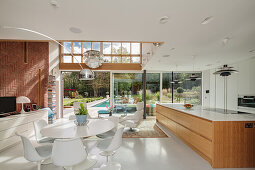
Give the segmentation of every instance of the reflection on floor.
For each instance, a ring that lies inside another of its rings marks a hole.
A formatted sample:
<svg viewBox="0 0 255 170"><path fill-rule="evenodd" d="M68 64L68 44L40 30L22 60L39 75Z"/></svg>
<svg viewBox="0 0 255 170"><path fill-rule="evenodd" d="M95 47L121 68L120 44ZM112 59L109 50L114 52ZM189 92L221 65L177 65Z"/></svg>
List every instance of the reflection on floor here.
<svg viewBox="0 0 255 170"><path fill-rule="evenodd" d="M114 156L113 161L120 162L122 166L122 170L210 170L212 169L209 163L203 159L197 154L179 140L174 137L168 138L127 138L123 139L123 143L121 147ZM0 170L36 170L36 163L32 163L27 161L23 158L23 149L21 143L15 146L4 151L0 153ZM92 154L96 154L98 158L98 162L91 170L96 170L102 163L106 161L105 158L99 155L99 150L95 147L91 152ZM58 167L51 164L47 165L43 165L41 170L63 170L63 168L59 167ZM239 170L237 169L226 169L229 170ZM249 170L247 169L239 169L242 170ZM35 145L36 143L34 140L33 142ZM91 141L92 143L97 141Z"/></svg>

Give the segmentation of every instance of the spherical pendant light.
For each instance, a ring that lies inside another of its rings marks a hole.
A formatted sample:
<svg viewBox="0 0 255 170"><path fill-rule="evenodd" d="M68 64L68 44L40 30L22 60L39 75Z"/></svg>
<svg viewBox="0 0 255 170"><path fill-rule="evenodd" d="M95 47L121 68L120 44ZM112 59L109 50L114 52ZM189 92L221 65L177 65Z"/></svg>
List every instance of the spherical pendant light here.
<svg viewBox="0 0 255 170"><path fill-rule="evenodd" d="M88 69L82 69L79 73L78 77L79 75L79 80L93 80L94 78L94 72L92 70Z"/></svg>

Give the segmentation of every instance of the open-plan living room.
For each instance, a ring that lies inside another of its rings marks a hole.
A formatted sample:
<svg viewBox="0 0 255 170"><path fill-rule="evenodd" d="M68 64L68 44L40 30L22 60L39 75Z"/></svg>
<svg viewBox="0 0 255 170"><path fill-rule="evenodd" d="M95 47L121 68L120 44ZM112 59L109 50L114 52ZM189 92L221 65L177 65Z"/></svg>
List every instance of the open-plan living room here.
<svg viewBox="0 0 255 170"><path fill-rule="evenodd" d="M215 169L228 170L255 170L255 13L255 0L144 0L30 0L0 0L0 170L156 170L210 170Z"/></svg>

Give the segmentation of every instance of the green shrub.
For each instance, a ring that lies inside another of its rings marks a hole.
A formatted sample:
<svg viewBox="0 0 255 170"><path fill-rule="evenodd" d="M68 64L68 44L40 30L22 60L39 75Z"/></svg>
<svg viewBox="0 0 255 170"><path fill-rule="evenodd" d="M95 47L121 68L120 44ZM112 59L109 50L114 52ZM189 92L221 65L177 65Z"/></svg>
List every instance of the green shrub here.
<svg viewBox="0 0 255 170"><path fill-rule="evenodd" d="M159 100L160 102L160 92L157 92L155 95L155 96L158 102Z"/></svg>
<svg viewBox="0 0 255 170"><path fill-rule="evenodd" d="M178 87L177 89L177 93L179 93L179 94L184 92L184 89L182 87Z"/></svg>
<svg viewBox="0 0 255 170"><path fill-rule="evenodd" d="M98 97L94 98L89 98L75 99L64 99L64 106L73 106L73 103L76 102L83 102L87 103L92 102L94 101L103 99L103 97Z"/></svg>
<svg viewBox="0 0 255 170"><path fill-rule="evenodd" d="M167 93L167 97L170 98L172 98L172 94L171 93Z"/></svg>

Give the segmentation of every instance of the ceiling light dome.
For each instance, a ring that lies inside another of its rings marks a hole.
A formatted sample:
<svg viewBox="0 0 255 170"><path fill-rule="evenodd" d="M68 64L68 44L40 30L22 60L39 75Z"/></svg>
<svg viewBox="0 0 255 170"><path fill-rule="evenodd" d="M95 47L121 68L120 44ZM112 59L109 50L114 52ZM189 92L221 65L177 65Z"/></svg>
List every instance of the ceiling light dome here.
<svg viewBox="0 0 255 170"><path fill-rule="evenodd" d="M93 68L97 68L101 66L103 62L103 57L102 53L101 55L99 51L95 50L87 50L84 54L85 59L84 60L85 63L88 67Z"/></svg>
<svg viewBox="0 0 255 170"><path fill-rule="evenodd" d="M94 73L92 70L88 69L82 69L79 73L78 77L80 81L81 80L93 80L95 78Z"/></svg>
<svg viewBox="0 0 255 170"><path fill-rule="evenodd" d="M165 17L161 17L160 20L160 24L164 24L168 22L169 17L167 16L163 16Z"/></svg>

